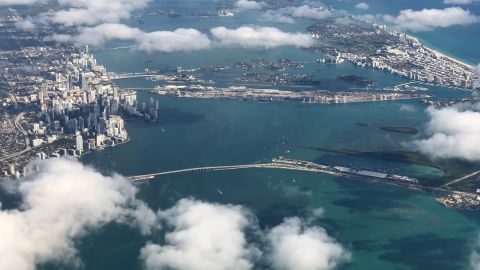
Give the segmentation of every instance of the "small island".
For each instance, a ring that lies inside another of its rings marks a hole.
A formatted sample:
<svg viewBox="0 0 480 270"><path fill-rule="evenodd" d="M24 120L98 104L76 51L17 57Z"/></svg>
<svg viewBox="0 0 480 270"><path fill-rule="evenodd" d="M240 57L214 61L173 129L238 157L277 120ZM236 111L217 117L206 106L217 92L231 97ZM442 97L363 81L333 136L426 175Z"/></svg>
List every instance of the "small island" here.
<svg viewBox="0 0 480 270"><path fill-rule="evenodd" d="M340 75L336 77L339 81L340 80L350 83L359 87L370 87L375 85L376 84L375 82L371 80L360 76L354 75Z"/></svg>
<svg viewBox="0 0 480 270"><path fill-rule="evenodd" d="M380 130L391 132L406 134L410 134L413 135L418 133L418 131L416 128L408 127L380 127Z"/></svg>

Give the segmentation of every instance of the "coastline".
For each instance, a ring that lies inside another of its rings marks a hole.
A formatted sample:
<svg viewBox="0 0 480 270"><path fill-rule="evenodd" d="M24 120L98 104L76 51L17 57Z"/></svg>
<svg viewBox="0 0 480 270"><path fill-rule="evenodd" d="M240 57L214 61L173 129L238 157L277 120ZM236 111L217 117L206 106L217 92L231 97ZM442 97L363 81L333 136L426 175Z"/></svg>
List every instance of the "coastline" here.
<svg viewBox="0 0 480 270"><path fill-rule="evenodd" d="M439 51L439 49L434 49L428 45L426 44L429 42L422 41L419 37L411 35L412 34L403 33L405 34L411 38L415 39L417 42L421 44L421 46L434 54L438 57L442 57L461 65L462 65L472 70L474 69L474 65L470 64L467 63L461 60L449 55L446 53Z"/></svg>
<svg viewBox="0 0 480 270"><path fill-rule="evenodd" d="M474 69L474 66L464 62L451 56L447 55L444 53L438 51L427 46L423 45L425 49L433 53L438 57L439 57L445 58L451 61L464 66L472 70Z"/></svg>

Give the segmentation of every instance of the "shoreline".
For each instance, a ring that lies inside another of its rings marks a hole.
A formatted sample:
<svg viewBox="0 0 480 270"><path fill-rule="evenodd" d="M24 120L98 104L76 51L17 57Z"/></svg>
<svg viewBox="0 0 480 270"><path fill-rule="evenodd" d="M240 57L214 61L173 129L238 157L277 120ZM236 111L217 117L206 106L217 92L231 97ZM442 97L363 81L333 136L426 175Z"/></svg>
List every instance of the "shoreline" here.
<svg viewBox="0 0 480 270"><path fill-rule="evenodd" d="M432 49L434 48L428 46L427 43L429 42L422 41L419 37L411 35L412 34L403 33L405 34L411 38L415 39L418 43L420 43L422 47L436 55L438 57L442 57L461 65L462 65L472 70L474 69L474 65L466 63L461 60L447 54L443 52L439 51L439 49Z"/></svg>
<svg viewBox="0 0 480 270"><path fill-rule="evenodd" d="M460 65L462 65L472 70L474 70L474 66L464 62L461 60L455 58L439 51L424 45L423 45L425 49L431 52L437 56L438 57L446 58L447 59Z"/></svg>

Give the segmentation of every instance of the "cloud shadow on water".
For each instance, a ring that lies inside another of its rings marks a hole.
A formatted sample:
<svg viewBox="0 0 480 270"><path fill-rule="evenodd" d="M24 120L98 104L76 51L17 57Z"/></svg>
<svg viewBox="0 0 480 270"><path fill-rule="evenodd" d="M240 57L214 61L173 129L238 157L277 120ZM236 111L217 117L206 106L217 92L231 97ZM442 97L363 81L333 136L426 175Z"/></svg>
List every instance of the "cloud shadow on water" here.
<svg viewBox="0 0 480 270"><path fill-rule="evenodd" d="M461 269L462 266L457 263L460 262L468 262L471 250L466 246L464 240L440 237L433 234L425 234L421 235L413 236L392 240L386 249L389 250L379 258L396 263L407 265L408 269L417 270L431 269L442 270Z"/></svg>

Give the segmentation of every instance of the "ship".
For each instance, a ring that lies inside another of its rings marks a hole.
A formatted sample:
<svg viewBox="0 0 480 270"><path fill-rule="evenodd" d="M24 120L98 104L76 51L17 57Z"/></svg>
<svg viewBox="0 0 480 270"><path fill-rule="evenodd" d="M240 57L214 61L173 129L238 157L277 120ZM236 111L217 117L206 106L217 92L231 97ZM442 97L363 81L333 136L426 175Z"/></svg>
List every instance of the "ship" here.
<svg viewBox="0 0 480 270"><path fill-rule="evenodd" d="M234 14L231 10L227 9L220 9L222 10L218 10L217 14L219 15L217 16L224 17L229 17L234 16Z"/></svg>

